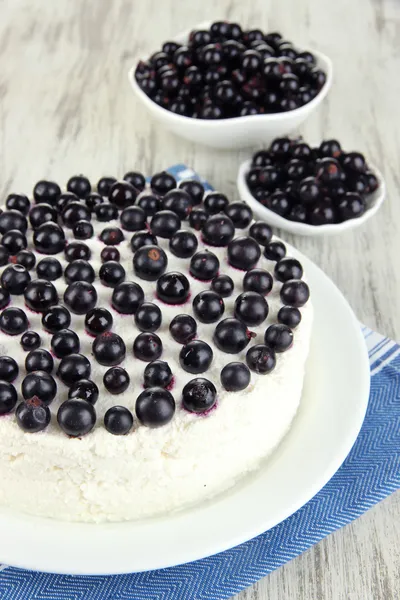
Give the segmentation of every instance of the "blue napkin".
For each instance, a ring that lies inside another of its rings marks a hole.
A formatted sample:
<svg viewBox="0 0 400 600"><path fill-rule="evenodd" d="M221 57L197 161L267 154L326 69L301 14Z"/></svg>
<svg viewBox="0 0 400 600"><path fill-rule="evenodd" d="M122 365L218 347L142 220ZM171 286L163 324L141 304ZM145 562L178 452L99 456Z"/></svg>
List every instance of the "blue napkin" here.
<svg viewBox="0 0 400 600"><path fill-rule="evenodd" d="M229 598L300 554L332 532L352 521L400 487L400 347L394 342L364 327L363 332L369 352L371 371L371 391L366 417L358 438L347 458L334 476L316 496L290 517L272 529L250 541L220 554L178 567L142 573L112 576L77 576L55 575L17 569L0 565L0 600L26 600L34 598L57 600L176 600L217 600ZM192 177L194 173L182 164L168 169L179 178Z"/></svg>

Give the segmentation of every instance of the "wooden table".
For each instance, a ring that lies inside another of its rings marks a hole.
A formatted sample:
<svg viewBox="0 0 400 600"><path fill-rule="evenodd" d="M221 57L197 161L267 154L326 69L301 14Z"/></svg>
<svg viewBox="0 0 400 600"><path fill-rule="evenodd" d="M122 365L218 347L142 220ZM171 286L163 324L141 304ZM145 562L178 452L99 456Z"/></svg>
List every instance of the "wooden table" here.
<svg viewBox="0 0 400 600"><path fill-rule="evenodd" d="M305 47L318 48L334 59L335 81L328 98L301 131L308 141L337 136L346 149L360 149L385 174L388 190L387 199L379 215L363 227L336 238L314 239L286 237L324 269L347 297L361 321L390 336L400 338L399 296L400 216L399 182L400 122L398 111L400 91L400 4L394 0L253 0L244 3L233 0L112 0L13 0L0 2L0 110L1 136L0 168L3 199L9 191L29 192L38 178L47 177L64 184L70 175L83 172L95 181L103 174L121 175L129 169L138 169L148 174L179 161L191 165L234 200L237 196L235 185L237 167L249 152L215 152L177 139L151 121L131 93L126 74L137 55L146 56L169 37L206 19L226 18L239 21L243 25L283 31L286 37ZM395 494L350 525L332 535L312 549L238 596L239 600L394 600L400 597L400 554L399 535L400 493Z"/></svg>

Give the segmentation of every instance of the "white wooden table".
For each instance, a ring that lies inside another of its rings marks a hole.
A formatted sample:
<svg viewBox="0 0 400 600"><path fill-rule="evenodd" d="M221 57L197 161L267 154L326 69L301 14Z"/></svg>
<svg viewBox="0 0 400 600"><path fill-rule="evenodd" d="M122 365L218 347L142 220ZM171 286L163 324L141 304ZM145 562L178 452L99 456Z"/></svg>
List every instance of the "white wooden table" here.
<svg viewBox="0 0 400 600"><path fill-rule="evenodd" d="M35 0L1 0L0 27L0 123L1 129L0 182L3 199L9 191L29 192L38 178L47 177L64 184L70 175L83 172L95 181L103 174L120 175L133 167L149 174L178 161L188 163L209 179L217 188L235 198L235 171L247 152L214 152L177 139L152 123L131 94L126 74L137 54L145 56L172 35L206 19L237 19L242 25L282 31L287 38L305 47L318 48L334 59L335 79L332 91L317 114L301 130L308 141L337 136L347 149L360 149L385 175L389 197L379 215L364 227L336 238L316 239L289 239L323 268L345 294L362 322L390 336L400 338L399 296L400 216L399 182L400 122L398 111L400 92L400 4L394 0L254 0L245 3L232 0ZM397 600L400 596L400 493L397 493L354 522L237 597L241 600Z"/></svg>

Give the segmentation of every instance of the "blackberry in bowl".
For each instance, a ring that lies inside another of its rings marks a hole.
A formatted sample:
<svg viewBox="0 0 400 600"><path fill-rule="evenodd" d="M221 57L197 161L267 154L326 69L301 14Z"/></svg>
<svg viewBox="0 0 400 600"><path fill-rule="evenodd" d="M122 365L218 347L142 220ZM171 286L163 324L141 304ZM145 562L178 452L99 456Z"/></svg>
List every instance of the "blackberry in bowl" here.
<svg viewBox="0 0 400 600"><path fill-rule="evenodd" d="M284 137L277 138L265 149L258 150L251 158L240 165L237 180L237 185L240 197L251 207L256 215L271 225L295 234L312 236L333 235L361 225L378 211L385 197L385 182L376 167L368 163L363 154L354 151L346 152L337 139L327 139L316 145L309 144L301 138L295 139Z"/></svg>
<svg viewBox="0 0 400 600"><path fill-rule="evenodd" d="M129 71L129 79L133 90L152 115L173 132L191 141L219 148L236 148L250 146L286 133L298 127L320 103L326 95L332 82L332 65L329 58L318 52L303 51L282 38L281 34L243 30L236 24L226 23L224 35L215 32L215 23L202 23L190 32L177 36L172 47L164 45L168 52L156 52L146 61L141 60Z"/></svg>

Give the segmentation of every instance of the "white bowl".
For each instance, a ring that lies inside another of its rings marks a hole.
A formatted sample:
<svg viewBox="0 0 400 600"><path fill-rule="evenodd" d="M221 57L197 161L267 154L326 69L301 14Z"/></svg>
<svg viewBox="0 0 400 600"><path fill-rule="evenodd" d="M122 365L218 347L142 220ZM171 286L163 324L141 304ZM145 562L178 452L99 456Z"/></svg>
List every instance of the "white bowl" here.
<svg viewBox="0 0 400 600"><path fill-rule="evenodd" d="M251 159L242 163L239 169L237 179L237 186L240 198L248 204L252 209L255 215L272 226L289 232L293 234L308 236L326 236L334 235L358 227L367 221L378 211L382 204L386 193L386 189L385 182L382 175L374 165L369 165L379 182L379 188L367 197L367 209L364 214L360 217L352 219L336 224L329 224L317 226L291 221L277 214L263 205L254 198L246 182L246 175L250 169Z"/></svg>
<svg viewBox="0 0 400 600"><path fill-rule="evenodd" d="M253 146L261 143L268 144L275 138L291 132L304 122L307 117L314 111L326 96L332 84L333 70L331 60L322 53L311 50L316 57L318 66L324 70L327 77L324 85L316 97L308 103L294 110L282 113L256 115L217 120L196 119L175 114L161 107L151 100L139 87L135 78L135 71L138 60L131 68L128 75L133 90L144 106L148 109L149 113L168 129L177 135L194 142L221 149L233 149ZM190 32L186 32L175 37L174 40L180 43L185 43ZM211 22L199 24L195 29L208 28Z"/></svg>

